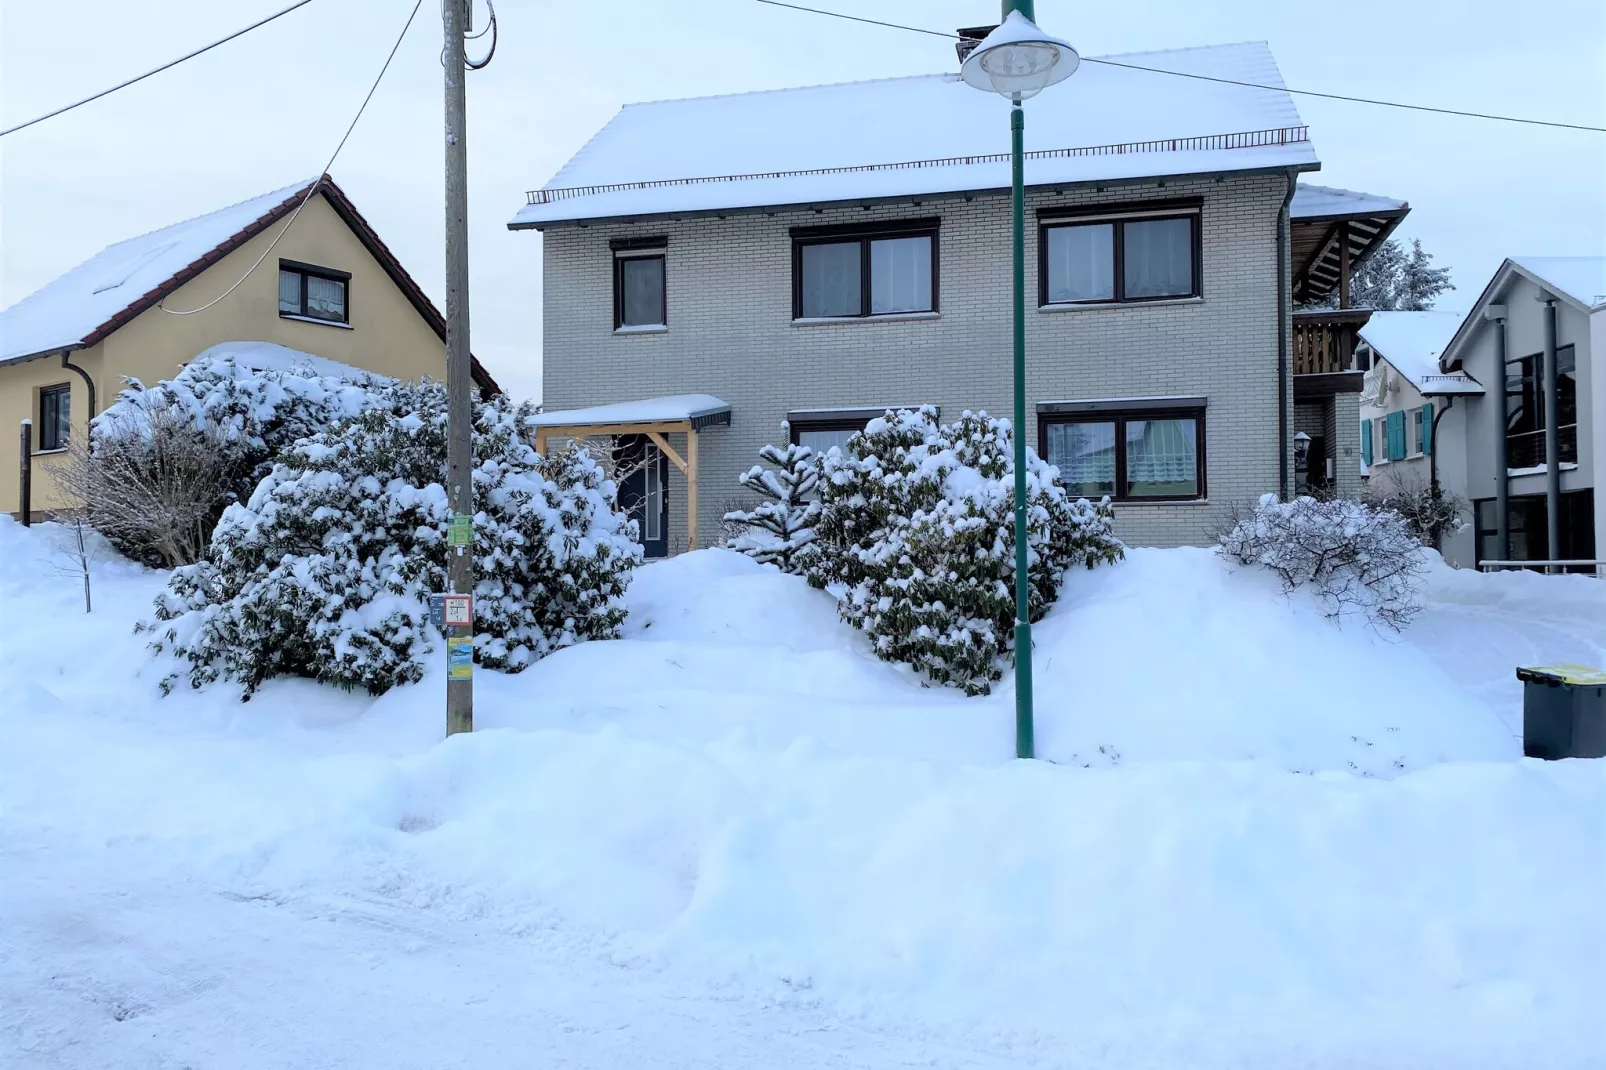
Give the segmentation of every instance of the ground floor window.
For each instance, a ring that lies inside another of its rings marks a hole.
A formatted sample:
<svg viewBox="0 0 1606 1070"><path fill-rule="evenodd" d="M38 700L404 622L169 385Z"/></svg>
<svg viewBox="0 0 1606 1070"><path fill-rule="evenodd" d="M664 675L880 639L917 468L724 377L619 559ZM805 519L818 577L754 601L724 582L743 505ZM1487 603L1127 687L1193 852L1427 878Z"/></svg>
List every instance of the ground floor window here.
<svg viewBox="0 0 1606 1070"><path fill-rule="evenodd" d="M861 419L823 420L790 423L790 434L792 443L810 447L817 455L822 455L834 447L844 447L853 435L863 430L869 418Z"/></svg>
<svg viewBox="0 0 1606 1070"><path fill-rule="evenodd" d="M1498 541L1499 519L1496 499L1483 499L1474 503L1477 562L1492 560L1539 561L1548 559L1548 529L1546 499L1544 495L1522 495L1509 497L1509 555L1502 553ZM1588 489L1561 494L1559 503L1560 558L1566 560L1592 560L1596 557L1595 544L1593 491ZM1592 568L1578 567L1567 571L1592 572Z"/></svg>
<svg viewBox="0 0 1606 1070"><path fill-rule="evenodd" d="M1071 496L1095 498L1106 496L1118 501L1167 501L1201 499L1205 494L1203 410L1167 410L1151 412L1044 413L1039 420L1039 453L1060 471L1060 481Z"/></svg>
<svg viewBox="0 0 1606 1070"><path fill-rule="evenodd" d="M39 451L52 451L66 448L69 438L71 422L71 388L69 384L61 384L42 388L39 392L39 414L38 447Z"/></svg>

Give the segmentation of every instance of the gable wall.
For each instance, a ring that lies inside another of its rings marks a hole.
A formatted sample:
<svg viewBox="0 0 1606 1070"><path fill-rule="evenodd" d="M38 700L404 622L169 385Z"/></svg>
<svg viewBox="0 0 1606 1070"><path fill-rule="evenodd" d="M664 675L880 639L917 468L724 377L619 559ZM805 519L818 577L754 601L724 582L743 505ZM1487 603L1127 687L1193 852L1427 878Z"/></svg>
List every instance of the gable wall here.
<svg viewBox="0 0 1606 1070"><path fill-rule="evenodd" d="M72 360L94 376L101 411L113 402L125 376L148 384L174 375L187 360L214 344L242 340L271 342L371 371L406 379L445 377L444 343L322 195L313 199L266 260L236 291L212 308L192 316L177 316L152 307L90 349L76 352ZM87 389L75 374L61 368L59 356L0 368L0 511L15 512L19 494L18 421L36 414L36 395L38 386L71 381L75 432L84 433L89 411ZM281 258L351 272L348 294L350 328L280 318L277 299L278 262ZM279 221L166 298L167 307L188 311L210 302L244 275L284 225ZM36 511L62 505L48 469L61 459L45 456L34 465L33 504Z"/></svg>

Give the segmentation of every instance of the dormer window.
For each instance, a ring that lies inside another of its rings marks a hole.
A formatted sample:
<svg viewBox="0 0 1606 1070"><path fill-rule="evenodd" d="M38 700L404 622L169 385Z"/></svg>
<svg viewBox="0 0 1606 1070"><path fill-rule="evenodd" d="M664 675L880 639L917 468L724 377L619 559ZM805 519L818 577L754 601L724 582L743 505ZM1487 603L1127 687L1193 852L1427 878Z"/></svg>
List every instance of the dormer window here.
<svg viewBox="0 0 1606 1070"><path fill-rule="evenodd" d="M348 292L351 275L347 272L281 259L279 277L279 313L283 317L344 324L349 323Z"/></svg>

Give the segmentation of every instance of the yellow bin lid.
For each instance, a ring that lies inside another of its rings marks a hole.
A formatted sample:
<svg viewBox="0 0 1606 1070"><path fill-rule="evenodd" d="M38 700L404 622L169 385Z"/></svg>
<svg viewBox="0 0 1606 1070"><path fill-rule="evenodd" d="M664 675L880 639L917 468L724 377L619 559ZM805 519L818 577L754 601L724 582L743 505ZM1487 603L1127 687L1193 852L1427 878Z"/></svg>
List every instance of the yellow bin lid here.
<svg viewBox="0 0 1606 1070"><path fill-rule="evenodd" d="M1518 678L1526 682L1567 684L1579 686L1594 687L1606 686L1606 671L1577 664L1562 664L1558 665L1533 667L1518 667L1516 671Z"/></svg>

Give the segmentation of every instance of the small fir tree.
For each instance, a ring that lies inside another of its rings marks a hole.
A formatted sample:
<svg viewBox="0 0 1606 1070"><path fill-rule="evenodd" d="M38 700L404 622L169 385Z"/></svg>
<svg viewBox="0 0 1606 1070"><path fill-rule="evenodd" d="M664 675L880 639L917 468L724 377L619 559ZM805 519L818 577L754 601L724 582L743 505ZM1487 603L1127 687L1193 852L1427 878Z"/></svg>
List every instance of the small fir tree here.
<svg viewBox="0 0 1606 1070"><path fill-rule="evenodd" d="M789 424L783 421L781 428L784 446L766 444L760 451L760 458L773 467L755 466L737 477L742 486L766 499L752 508L727 511L724 520L743 529L729 543L729 547L788 573L800 573L805 570L809 549L815 540L814 525L820 513L819 503L811 499L819 477L819 461L811 448L791 441Z"/></svg>

